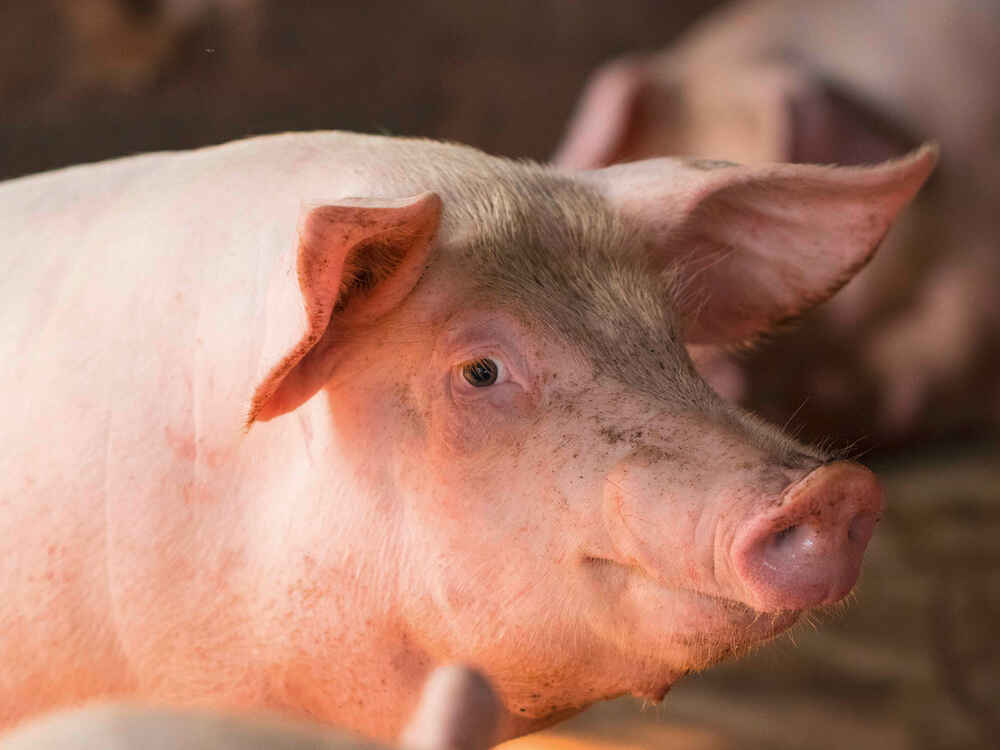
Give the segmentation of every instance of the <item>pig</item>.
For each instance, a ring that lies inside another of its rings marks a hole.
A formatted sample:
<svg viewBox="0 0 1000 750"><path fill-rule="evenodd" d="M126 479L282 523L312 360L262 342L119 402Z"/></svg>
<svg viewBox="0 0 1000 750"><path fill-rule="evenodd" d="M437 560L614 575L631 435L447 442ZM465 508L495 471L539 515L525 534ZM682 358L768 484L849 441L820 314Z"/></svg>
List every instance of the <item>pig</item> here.
<svg viewBox="0 0 1000 750"><path fill-rule="evenodd" d="M729 5L705 18L670 48L658 53L630 55L607 64L591 77L554 161L566 167L595 168L622 161L669 155L709 157L748 163L791 162L857 164L897 157L921 139L939 139L945 158L932 186L908 213L873 264L793 332L742 357L710 346L694 352L704 373L721 393L782 424L794 419L808 438L831 437L843 445L863 438L866 447L892 448L920 440L1000 427L1000 300L995 291L1000 275L1000 229L996 209L1000 189L1000 71L995 53L1000 46L1000 4L961 0L760 0Z"/></svg>
<svg viewBox="0 0 1000 750"><path fill-rule="evenodd" d="M358 737L309 724L247 716L226 715L115 704L102 704L46 716L0 738L0 750L88 750L99 747L105 750L248 750L386 750L385 745L377 745ZM425 685L417 711L403 735L402 746L406 750L486 750L492 735L496 714L496 701L488 683L475 671L456 666L436 668Z"/></svg>
<svg viewBox="0 0 1000 750"><path fill-rule="evenodd" d="M264 710L328 722L384 741L397 737L429 670L447 661L470 664L489 678L501 702L495 741L543 728L602 699L629 693L658 701L680 677L777 635L808 610L838 601L851 589L882 506L880 485L867 468L802 444L717 396L696 372L683 345L744 340L830 294L871 255L896 215L931 173L937 157L933 146L875 167L747 166L663 158L585 172L494 158L465 146L332 132L267 136L191 152L150 154L22 178L0 185L3 392L9 393L0 440L0 653L0 725L85 700L125 698L225 710Z"/></svg>

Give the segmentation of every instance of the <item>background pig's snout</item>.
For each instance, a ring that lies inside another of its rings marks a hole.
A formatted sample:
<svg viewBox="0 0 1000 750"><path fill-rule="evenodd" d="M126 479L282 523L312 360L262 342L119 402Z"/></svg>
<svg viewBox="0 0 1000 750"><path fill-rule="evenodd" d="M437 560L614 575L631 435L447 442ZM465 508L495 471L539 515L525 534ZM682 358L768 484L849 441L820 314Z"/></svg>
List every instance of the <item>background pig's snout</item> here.
<svg viewBox="0 0 1000 750"><path fill-rule="evenodd" d="M761 611L800 609L838 601L852 589L858 577L865 549L883 508L881 487L873 474L861 465L845 462L837 462L816 469L784 491L780 506L753 520L743 534L737 537L732 552L735 569L744 588L748 604Z"/></svg>

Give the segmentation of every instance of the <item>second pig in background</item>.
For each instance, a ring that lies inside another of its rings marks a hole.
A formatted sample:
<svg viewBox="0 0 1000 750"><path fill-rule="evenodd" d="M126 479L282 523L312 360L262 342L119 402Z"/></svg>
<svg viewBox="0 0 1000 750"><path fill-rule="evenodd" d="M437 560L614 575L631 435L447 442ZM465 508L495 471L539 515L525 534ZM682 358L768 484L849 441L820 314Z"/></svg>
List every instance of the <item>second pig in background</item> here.
<svg viewBox="0 0 1000 750"><path fill-rule="evenodd" d="M960 0L836 0L764 0L732 5L703 19L671 49L614 60L593 74L555 159L560 165L587 168L660 155L692 155L747 163L777 161L853 164L878 161L905 153L917 141L936 138L942 145L942 164L934 182L911 208L874 262L838 295L791 330L741 356L708 349L694 352L718 390L781 423L792 417L808 437L833 434L844 444L861 439L863 447L881 447L995 428L1000 421L1000 221L997 216L1000 187L1000 4Z"/></svg>

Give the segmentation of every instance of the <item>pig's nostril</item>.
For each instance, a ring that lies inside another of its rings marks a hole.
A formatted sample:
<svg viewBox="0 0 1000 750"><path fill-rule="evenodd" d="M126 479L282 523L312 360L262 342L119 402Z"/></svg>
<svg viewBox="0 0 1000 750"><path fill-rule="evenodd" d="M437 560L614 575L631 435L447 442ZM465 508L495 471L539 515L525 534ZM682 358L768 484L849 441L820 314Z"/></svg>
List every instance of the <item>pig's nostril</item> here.
<svg viewBox="0 0 1000 750"><path fill-rule="evenodd" d="M818 531L807 524L794 524L772 534L764 541L763 556L763 562L765 566L773 570L783 570L795 565L802 564L805 559L814 552Z"/></svg>
<svg viewBox="0 0 1000 750"><path fill-rule="evenodd" d="M773 544L780 545L788 539L793 533L797 527L796 525L792 525L776 533L773 538Z"/></svg>

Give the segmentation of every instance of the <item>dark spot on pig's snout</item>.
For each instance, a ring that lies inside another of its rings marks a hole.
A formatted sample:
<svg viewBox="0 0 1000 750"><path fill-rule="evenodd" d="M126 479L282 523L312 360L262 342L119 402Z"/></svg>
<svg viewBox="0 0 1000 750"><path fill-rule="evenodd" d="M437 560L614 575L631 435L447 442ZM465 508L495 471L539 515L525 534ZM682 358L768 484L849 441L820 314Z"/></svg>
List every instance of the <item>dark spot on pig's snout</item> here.
<svg viewBox="0 0 1000 750"><path fill-rule="evenodd" d="M606 425L600 428L599 433L609 444L613 445L622 441L625 437L625 432L612 426Z"/></svg>
<svg viewBox="0 0 1000 750"><path fill-rule="evenodd" d="M760 467L758 478L761 488L770 495L777 498L790 486L801 479L811 471L819 466L824 462L805 454L797 453L786 457L779 463L766 463Z"/></svg>
<svg viewBox="0 0 1000 750"><path fill-rule="evenodd" d="M791 482L791 478L784 468L775 464L767 463L759 467L758 480L760 488L767 496L777 498Z"/></svg>

